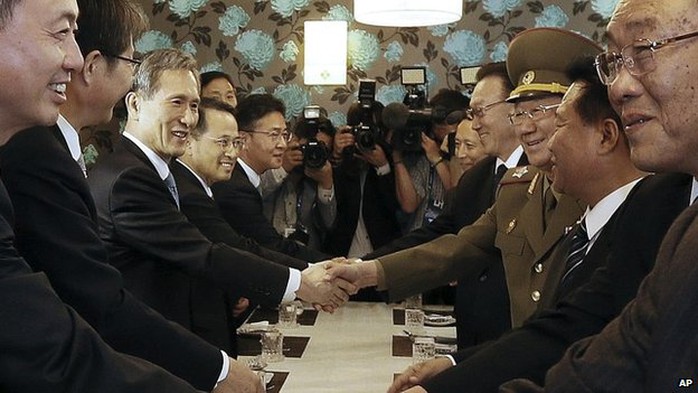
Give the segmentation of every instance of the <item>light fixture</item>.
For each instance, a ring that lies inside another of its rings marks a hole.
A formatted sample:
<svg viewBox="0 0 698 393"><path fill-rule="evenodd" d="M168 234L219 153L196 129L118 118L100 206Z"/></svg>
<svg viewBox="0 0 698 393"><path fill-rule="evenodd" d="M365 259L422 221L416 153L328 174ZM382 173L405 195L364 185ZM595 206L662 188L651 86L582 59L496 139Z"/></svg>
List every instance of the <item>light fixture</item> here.
<svg viewBox="0 0 698 393"><path fill-rule="evenodd" d="M416 27L429 26L452 23L460 20L462 16L463 4L462 0L354 0L354 19L363 24L392 27Z"/></svg>
<svg viewBox="0 0 698 393"><path fill-rule="evenodd" d="M346 85L347 69L347 21L304 21L304 60L305 64L304 75L304 84L309 85Z"/></svg>

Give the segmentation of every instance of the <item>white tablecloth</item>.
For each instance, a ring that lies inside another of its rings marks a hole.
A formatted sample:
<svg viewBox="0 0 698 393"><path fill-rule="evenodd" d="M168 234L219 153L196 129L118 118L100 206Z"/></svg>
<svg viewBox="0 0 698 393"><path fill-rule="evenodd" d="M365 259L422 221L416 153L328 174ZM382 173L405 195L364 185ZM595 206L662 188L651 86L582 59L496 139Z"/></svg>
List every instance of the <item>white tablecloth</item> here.
<svg viewBox="0 0 698 393"><path fill-rule="evenodd" d="M320 313L314 326L300 326L294 329L280 329L287 336L307 336L311 337L302 358L287 358L283 362L268 364L267 371L286 371L290 373L281 390L282 393L358 393L384 393L392 382L394 373L399 373L412 363L409 357L392 357L392 335L404 335L402 325L393 325L392 312L394 306L378 303L349 302L333 314ZM455 327L427 328L427 334L455 337Z"/></svg>

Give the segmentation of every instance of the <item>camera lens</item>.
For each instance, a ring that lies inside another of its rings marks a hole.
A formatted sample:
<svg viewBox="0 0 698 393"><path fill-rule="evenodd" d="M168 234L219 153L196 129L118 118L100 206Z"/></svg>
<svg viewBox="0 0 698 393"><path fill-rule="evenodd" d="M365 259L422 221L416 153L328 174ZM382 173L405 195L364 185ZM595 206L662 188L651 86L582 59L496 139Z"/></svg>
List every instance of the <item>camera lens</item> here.
<svg viewBox="0 0 698 393"><path fill-rule="evenodd" d="M324 166L329 156L328 150L324 142L315 140L311 140L304 144L300 145L301 150L303 154L303 162L306 167L314 169L320 168Z"/></svg>

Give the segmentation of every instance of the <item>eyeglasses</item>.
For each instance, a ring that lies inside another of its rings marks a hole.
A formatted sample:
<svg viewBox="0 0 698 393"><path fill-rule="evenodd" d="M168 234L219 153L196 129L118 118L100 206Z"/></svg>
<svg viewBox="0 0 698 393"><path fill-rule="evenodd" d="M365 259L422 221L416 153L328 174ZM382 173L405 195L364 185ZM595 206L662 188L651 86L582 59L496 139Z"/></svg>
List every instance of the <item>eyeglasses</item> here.
<svg viewBox="0 0 698 393"><path fill-rule="evenodd" d="M105 56L124 61L128 62L131 67L133 72L135 73L137 66L139 66L142 62L141 60L124 56L117 55L105 54Z"/></svg>
<svg viewBox="0 0 698 393"><path fill-rule="evenodd" d="M500 104L505 103L509 103L505 100L500 100L502 101L497 101L483 106L475 107L470 107L466 109L466 115L468 119L472 120L476 117L480 118L484 117L487 111L493 107Z"/></svg>
<svg viewBox="0 0 698 393"><path fill-rule="evenodd" d="M620 50L620 54L615 52L605 52L598 55L595 60L595 66L599 77L602 83L606 85L611 85L616 79L623 65L632 76L640 76L648 73L656 69L656 63L654 57L654 53L658 50L669 44L677 42L698 36L698 31L691 33L654 41L645 38L637 40L631 44L627 45Z"/></svg>
<svg viewBox="0 0 698 393"><path fill-rule="evenodd" d="M265 134L270 137L273 142L278 142L282 139L285 143L289 143L293 138L293 134L285 131L283 132L273 131L241 130L240 131L251 133L256 133Z"/></svg>
<svg viewBox="0 0 698 393"><path fill-rule="evenodd" d="M236 150L241 150L245 145L245 139L241 137L232 138L228 137L215 138L204 135L202 135L204 138L212 141L218 145L224 150L228 150L231 147Z"/></svg>
<svg viewBox="0 0 698 393"><path fill-rule="evenodd" d="M508 115L509 120L512 125L521 125L527 117L535 122L543 118L547 112L552 111L556 109L560 106L560 102L556 104L546 105L540 105L529 111L519 111Z"/></svg>

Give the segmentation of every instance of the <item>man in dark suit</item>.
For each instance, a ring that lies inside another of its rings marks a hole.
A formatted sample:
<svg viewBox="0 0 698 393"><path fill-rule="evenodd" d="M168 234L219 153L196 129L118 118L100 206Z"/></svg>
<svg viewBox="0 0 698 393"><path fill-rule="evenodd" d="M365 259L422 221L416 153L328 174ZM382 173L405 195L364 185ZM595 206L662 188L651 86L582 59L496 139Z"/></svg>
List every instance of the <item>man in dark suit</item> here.
<svg viewBox="0 0 698 393"><path fill-rule="evenodd" d="M445 234L456 234L462 227L469 225L482 215L493 203L498 183L505 172L497 168L510 168L528 164L512 125L506 118L511 105L491 105L487 111L478 110L472 121L473 129L483 135L483 145L488 156L464 173L455 188L447 193L444 208L440 215L430 223L364 256L365 260L373 259L427 242ZM510 328L508 296L501 257L497 254L493 256L490 264L476 274L458 278L456 311L458 346L464 348L497 337ZM478 83L474 89L472 101L481 107L502 101L509 96L514 87L508 76L505 63L493 63L482 66L476 76Z"/></svg>
<svg viewBox="0 0 698 393"><path fill-rule="evenodd" d="M82 33L77 39L85 59L85 65L73 75L73 81L66 88L67 101L61 108L58 124L49 128L37 127L18 133L0 150L0 165L3 169L3 178L16 209L22 213L16 219L18 249L35 270L45 272L62 299L76 309L100 334L104 340L117 350L155 363L186 380L199 389L211 391L218 381L223 368L229 368L220 350L205 343L180 326L168 321L124 290L121 274L108 264L107 252L98 235L95 208L84 174L78 163L82 160L78 130L110 121L114 104L126 94L131 85L134 67L132 36L146 30L147 24L138 5L128 0L78 0L80 14L78 20Z"/></svg>
<svg viewBox="0 0 698 393"><path fill-rule="evenodd" d="M179 210L178 191L168 167L168 161L184 153L190 132L198 120L199 89L196 62L190 55L173 49L150 52L138 68L133 91L126 96L129 115L123 136L112 154L99 162L88 179L97 209L101 236L107 247L110 263L122 271L127 288L165 316L191 329L192 321L192 284L199 278L207 279L213 285L236 291L253 301L275 306L284 299L290 301L296 297L328 307L336 307L348 298L347 294L335 284L324 280L324 267L320 264L301 271L276 264L253 254L207 239Z"/></svg>
<svg viewBox="0 0 698 393"><path fill-rule="evenodd" d="M671 226L660 248L654 269L641 284L636 298L599 334L575 343L556 366L550 369L545 380L545 390L555 392L633 392L692 391L698 366L696 333L698 329L696 288L698 284L696 257L698 250L698 208L694 202L697 193L698 160L696 154L698 114L695 110L696 71L698 64L698 49L695 38L698 27L698 11L693 1L651 2L631 0L619 3L607 27L610 51L597 57L599 76L608 87L610 100L620 116L630 143L632 162L643 170L685 172L694 176L689 207ZM637 45L638 39L667 38L651 44L652 56L644 57L646 46ZM524 388L519 384L511 383L509 389ZM523 391L533 391L534 387L528 384Z"/></svg>
<svg viewBox="0 0 698 393"><path fill-rule="evenodd" d="M117 353L104 343L92 328L73 310L65 306L51 288L44 273L34 273L15 250L11 224L14 214L8 195L0 181L0 321L0 385L3 391L58 392L160 392L165 391L194 393L194 388L159 368L142 360ZM0 95L0 139L2 144L18 132L28 127L53 124L58 116L58 107L65 100L64 92L71 73L78 71L84 65L75 37L78 6L73 0L24 0L0 3L0 40L4 53L0 66L0 85L5 93ZM63 30L47 38L46 31L54 31L58 25Z"/></svg>
<svg viewBox="0 0 698 393"><path fill-rule="evenodd" d="M240 101L236 108L239 130L246 135L246 147L240 154L230 180L217 183L212 186L213 193L224 217L232 228L256 241L263 246L309 262L327 259L327 255L280 235L263 213L263 201L259 189L260 177L264 172L281 166L283 154L293 134L288 132L284 116L285 108L283 102L268 94L251 95Z"/></svg>
<svg viewBox="0 0 698 393"><path fill-rule="evenodd" d="M204 98L199 105L199 123L192 131L185 153L169 165L178 186L181 210L191 223L195 225L211 241L223 243L255 254L275 262L301 270L309 266L306 262L266 249L255 242L238 234L224 219L212 196L211 185L230 178L238 152L244 147L244 139L238 135L237 124L234 115L234 108L221 102ZM205 279L195 281L192 292L192 331L212 343L235 353L236 329L242 321L238 317L243 314L249 303L244 297L238 302L239 295L212 285Z"/></svg>
<svg viewBox="0 0 698 393"><path fill-rule="evenodd" d="M590 60L586 59L570 76L574 81L557 112L558 129L548 145L554 156L554 187L562 192L578 196L590 205L582 220L589 244L578 246L580 224L576 225L556 250L555 258L565 263L554 264L545 284L547 297L541 300L539 312L519 329L515 329L496 341L454 355L459 364L452 368L450 362L431 362L410 370L425 390L435 392L460 391L466 387L475 391L496 391L500 384L514 377L525 377L541 381L547 369L559 359L566 347L580 338L598 333L635 295L640 282L651 270L662 238L673 221L687 204L691 180L686 175L657 175L634 181L643 174L630 162L630 149L617 114L612 109ZM407 384L407 375L392 387L395 392ZM449 369L435 376L441 366ZM420 392L422 388L414 388L408 391Z"/></svg>

